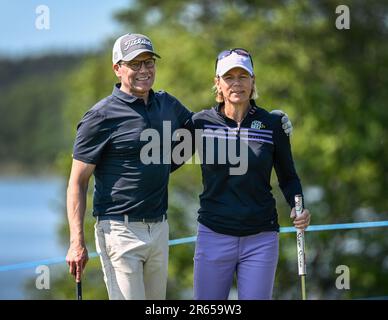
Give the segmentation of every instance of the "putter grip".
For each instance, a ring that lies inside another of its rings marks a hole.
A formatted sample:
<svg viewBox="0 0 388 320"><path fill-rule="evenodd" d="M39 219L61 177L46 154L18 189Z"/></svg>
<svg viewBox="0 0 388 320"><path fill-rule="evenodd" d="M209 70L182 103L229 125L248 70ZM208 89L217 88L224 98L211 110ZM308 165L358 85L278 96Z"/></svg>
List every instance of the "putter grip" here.
<svg viewBox="0 0 388 320"><path fill-rule="evenodd" d="M304 242L305 244L304 235L304 231L297 229L297 246L298 268L298 274L301 275L306 275L305 250L304 246L305 248ZM295 207L296 215L298 216L302 214L303 210L303 199L302 195L295 195Z"/></svg>

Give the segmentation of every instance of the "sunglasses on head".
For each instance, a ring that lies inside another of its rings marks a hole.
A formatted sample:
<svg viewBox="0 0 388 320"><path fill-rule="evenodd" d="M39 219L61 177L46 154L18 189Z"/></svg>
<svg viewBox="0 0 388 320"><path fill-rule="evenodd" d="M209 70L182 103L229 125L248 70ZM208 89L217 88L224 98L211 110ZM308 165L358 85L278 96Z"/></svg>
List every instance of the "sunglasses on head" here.
<svg viewBox="0 0 388 320"><path fill-rule="evenodd" d="M217 62L227 57L233 53L234 52L238 54L239 55L249 57L253 68L253 63L252 58L250 54L246 49L240 48L232 48L234 49L225 50L218 54L215 65L215 70L217 67Z"/></svg>

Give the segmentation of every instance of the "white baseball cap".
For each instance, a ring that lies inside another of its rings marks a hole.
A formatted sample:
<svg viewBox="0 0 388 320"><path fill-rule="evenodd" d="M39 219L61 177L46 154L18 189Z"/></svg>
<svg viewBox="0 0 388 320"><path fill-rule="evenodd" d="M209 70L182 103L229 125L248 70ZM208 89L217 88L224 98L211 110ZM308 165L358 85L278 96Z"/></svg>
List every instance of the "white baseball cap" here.
<svg viewBox="0 0 388 320"><path fill-rule="evenodd" d="M144 35L140 34L125 34L117 39L114 44L113 49L112 60L114 64L118 63L121 60L126 61L130 61L140 54L144 52L148 52L152 53L155 57L162 58L157 54L155 53L153 47L152 43L150 39Z"/></svg>
<svg viewBox="0 0 388 320"><path fill-rule="evenodd" d="M252 76L254 75L252 62L250 56L248 52L244 55L240 54L233 49L234 50L230 50L230 53L224 57L218 58L217 62L216 71L216 76L222 76L230 70L237 67L241 68L245 70Z"/></svg>

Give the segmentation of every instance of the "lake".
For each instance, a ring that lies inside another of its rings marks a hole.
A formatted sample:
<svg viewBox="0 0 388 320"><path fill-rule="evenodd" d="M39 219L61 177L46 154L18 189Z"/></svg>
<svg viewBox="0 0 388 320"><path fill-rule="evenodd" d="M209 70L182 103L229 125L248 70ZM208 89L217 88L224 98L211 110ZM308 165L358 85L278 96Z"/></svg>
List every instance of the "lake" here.
<svg viewBox="0 0 388 320"><path fill-rule="evenodd" d="M20 263L56 257L65 256L67 249L59 242L58 231L59 225L65 215L65 181L55 177L16 177L0 177L0 266ZM26 294L23 289L26 280L38 276L35 272L35 268L0 272L0 299L26 299Z"/></svg>

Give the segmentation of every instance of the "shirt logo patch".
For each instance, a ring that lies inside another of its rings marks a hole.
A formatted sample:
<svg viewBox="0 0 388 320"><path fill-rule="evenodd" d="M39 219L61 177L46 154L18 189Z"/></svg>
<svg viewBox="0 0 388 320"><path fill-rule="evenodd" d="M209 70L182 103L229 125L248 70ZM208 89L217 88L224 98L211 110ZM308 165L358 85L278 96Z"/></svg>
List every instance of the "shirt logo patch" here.
<svg viewBox="0 0 388 320"><path fill-rule="evenodd" d="M251 127L251 128L258 129L265 128L265 126L261 121L255 120L253 122L252 120Z"/></svg>

